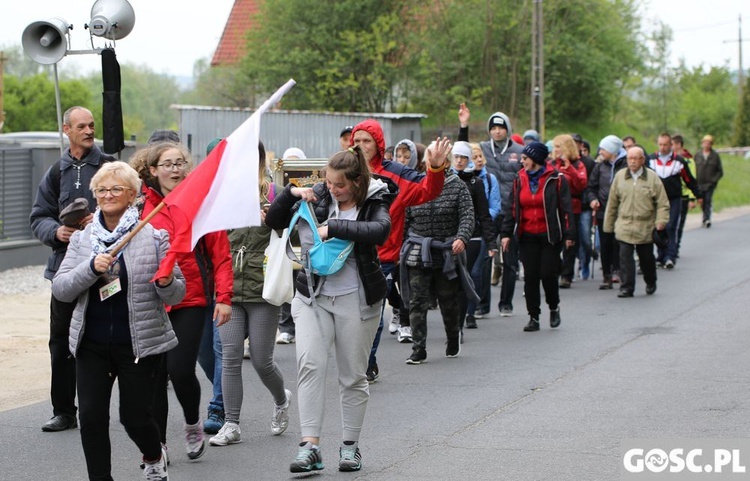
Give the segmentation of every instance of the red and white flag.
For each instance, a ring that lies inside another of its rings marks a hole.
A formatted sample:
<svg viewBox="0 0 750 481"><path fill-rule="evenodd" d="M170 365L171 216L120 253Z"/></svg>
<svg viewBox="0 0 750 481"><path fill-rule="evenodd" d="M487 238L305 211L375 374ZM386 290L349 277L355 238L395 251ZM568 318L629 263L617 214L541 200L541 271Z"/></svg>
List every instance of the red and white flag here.
<svg viewBox="0 0 750 481"><path fill-rule="evenodd" d="M218 144L204 160L164 199L174 226L174 231L168 254L162 261L154 279L166 277L171 273L178 253L191 252L201 237L208 233L230 229L260 225L260 199L258 185L260 122L262 114L276 104L297 83L291 79L279 89L236 130Z"/></svg>

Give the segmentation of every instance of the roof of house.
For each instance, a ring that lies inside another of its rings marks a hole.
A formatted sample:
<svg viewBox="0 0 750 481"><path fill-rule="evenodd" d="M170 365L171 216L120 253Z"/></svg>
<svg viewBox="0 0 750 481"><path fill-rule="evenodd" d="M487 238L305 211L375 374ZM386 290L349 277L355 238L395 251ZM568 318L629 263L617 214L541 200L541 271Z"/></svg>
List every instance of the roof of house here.
<svg viewBox="0 0 750 481"><path fill-rule="evenodd" d="M211 62L211 66L223 66L232 65L241 60L246 51L246 34L253 26L253 17L259 10L261 0L235 0L220 41L215 51Z"/></svg>

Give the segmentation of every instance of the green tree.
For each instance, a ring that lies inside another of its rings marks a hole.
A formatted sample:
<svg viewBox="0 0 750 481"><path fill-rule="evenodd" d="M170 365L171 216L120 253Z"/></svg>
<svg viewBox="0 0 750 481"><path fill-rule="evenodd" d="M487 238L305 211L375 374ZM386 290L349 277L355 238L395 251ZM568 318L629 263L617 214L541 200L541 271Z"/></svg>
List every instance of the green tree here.
<svg viewBox="0 0 750 481"><path fill-rule="evenodd" d="M6 118L4 132L32 131L57 131L58 127L54 83L45 73L21 78L14 76L5 76L5 104ZM84 83L78 80L60 81L60 89L61 103L63 109L73 105L89 106L93 103L90 91Z"/></svg>
<svg viewBox="0 0 750 481"><path fill-rule="evenodd" d="M735 120L733 144L737 146L750 146L750 78L748 78L743 89L743 95L741 105L737 112Z"/></svg>
<svg viewBox="0 0 750 481"><path fill-rule="evenodd" d="M685 136L687 145L697 146L701 137L706 134L712 134L715 138L717 143L729 142L732 127L731 120L737 111L737 93L728 67L712 67L706 72L702 66L688 70L682 64L678 70L677 85L679 92L675 99L674 119L672 125Z"/></svg>

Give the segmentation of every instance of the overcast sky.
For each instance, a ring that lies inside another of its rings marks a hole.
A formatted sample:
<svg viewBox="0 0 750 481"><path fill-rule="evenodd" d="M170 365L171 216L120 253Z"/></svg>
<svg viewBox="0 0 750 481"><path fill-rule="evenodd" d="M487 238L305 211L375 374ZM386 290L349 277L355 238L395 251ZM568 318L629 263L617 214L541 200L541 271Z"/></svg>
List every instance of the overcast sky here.
<svg viewBox="0 0 750 481"><path fill-rule="evenodd" d="M212 0L208 2L188 2L184 0L129 0L136 13L135 27L129 36L117 42L116 51L120 63L144 64L156 72L180 76L191 76L194 63L198 59L211 57L219 41L234 1L230 0ZM743 37L750 40L750 0L644 0L644 29L653 29L657 18L673 27L672 62L684 57L689 66L729 64L732 69L738 68L738 15L743 14ZM29 23L58 16L74 26L71 36L73 50L88 49L89 34L83 27L89 20L93 0L1 0L0 15L0 48L20 44L23 30ZM101 69L98 55L67 56L59 64L60 71L82 69L88 71ZM743 65L746 70L750 67L750 41L743 43ZM100 39L95 37L97 47L104 46ZM723 43L733 39L734 43Z"/></svg>

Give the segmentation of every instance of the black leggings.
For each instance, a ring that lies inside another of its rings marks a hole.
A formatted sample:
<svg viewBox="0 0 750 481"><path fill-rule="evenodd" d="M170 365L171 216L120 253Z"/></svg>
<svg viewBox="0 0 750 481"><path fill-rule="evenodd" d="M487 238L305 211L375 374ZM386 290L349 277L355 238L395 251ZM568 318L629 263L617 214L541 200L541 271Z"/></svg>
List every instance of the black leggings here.
<svg viewBox="0 0 750 481"><path fill-rule="evenodd" d="M170 311L169 317L179 343L175 348L167 352L166 362L161 370L155 400L155 417L159 426L162 443L166 443L166 435L168 412L167 379L172 382L175 394L183 409L185 423L191 425L196 424L200 419L199 413L201 392L199 383L196 373L196 365L206 314L206 307L189 307Z"/></svg>

